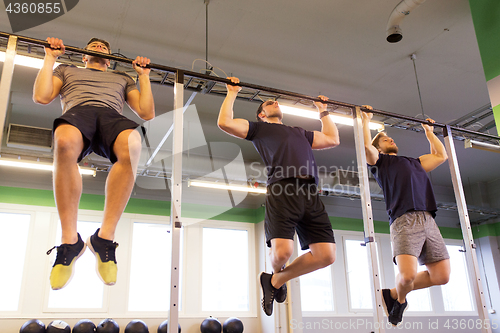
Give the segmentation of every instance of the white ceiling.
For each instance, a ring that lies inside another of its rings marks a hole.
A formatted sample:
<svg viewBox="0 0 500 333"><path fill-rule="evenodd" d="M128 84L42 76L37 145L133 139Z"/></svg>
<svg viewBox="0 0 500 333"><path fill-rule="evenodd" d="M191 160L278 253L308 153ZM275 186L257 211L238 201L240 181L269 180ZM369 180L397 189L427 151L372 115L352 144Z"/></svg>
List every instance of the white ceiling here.
<svg viewBox="0 0 500 333"><path fill-rule="evenodd" d="M418 76L425 113L440 123L447 123L489 103L489 98L469 7L468 0L440 0L428 1L408 15L402 23L403 40L395 45L386 41L385 29L390 13L400 0L340 0L320 1L274 0L262 1L209 0L208 59L211 64L247 82L314 96L322 93L335 100L359 105L368 103L377 109L417 117L421 112L413 64L408 56L415 53ZM150 57L154 63L191 70L194 59L205 59L205 5L203 0L154 0L142 1L120 0L84 0L69 12L55 20L18 34L41 39L51 36L62 38L67 45L83 47L92 36L109 40L114 51L131 58L141 54ZM30 98L36 70L19 69L15 71L10 122L50 128L52 121L61 111L57 101L49 106L34 105ZM197 107L206 140L231 142L241 147L246 162L261 161L251 143L230 137L216 128L216 117L222 100L220 96L198 95L193 102ZM463 182L490 182L499 177L500 155L471 149L464 150L463 143L456 141ZM355 155L352 129L344 126L340 128L341 144L337 149L316 152L318 163L325 166L354 167ZM389 133L397 142L401 154L415 157L428 152L428 144L423 134L389 128ZM172 89L164 86L153 86L158 116L172 110ZM254 119L256 105L238 100L234 109L237 117ZM447 164L431 173L435 185L452 186ZM319 129L319 121L297 119L290 116L284 119L285 124L302 126L308 129ZM0 10L0 31L11 32L5 10ZM205 68L204 62L197 61L192 68L196 71ZM156 134L160 136L165 132L160 128ZM98 191L88 184L88 191ZM216 74L224 76L223 72L217 69ZM489 134L497 134L494 128Z"/></svg>

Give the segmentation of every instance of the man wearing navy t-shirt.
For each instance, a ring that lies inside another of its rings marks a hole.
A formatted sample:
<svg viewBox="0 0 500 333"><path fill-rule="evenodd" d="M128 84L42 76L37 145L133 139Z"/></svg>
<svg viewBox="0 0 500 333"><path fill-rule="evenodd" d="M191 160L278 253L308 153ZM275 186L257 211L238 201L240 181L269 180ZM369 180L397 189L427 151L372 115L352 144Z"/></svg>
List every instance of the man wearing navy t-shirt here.
<svg viewBox="0 0 500 333"><path fill-rule="evenodd" d="M270 100L262 103L257 110L257 122L233 118L233 104L240 89L238 78L228 78L236 85L227 85L227 95L221 107L217 125L225 132L236 137L252 141L255 147L266 165L268 177L267 184L265 224L266 243L271 248L270 257L274 273L270 274L262 272L260 278L263 293L262 304L263 310L269 317L272 313L274 300L282 304L286 298L286 281L332 264L335 260L335 241L331 224L323 204L319 198L317 189L318 173L312 150L331 148L339 144L338 130L326 111L326 104L315 102L322 124L322 130L311 132L298 127L292 127L282 124L282 114L278 102ZM303 250L310 249L310 251L300 256L287 266L283 268L294 251L293 238L296 230ZM324 102L328 99L323 96L319 96Z"/></svg>
<svg viewBox="0 0 500 333"><path fill-rule="evenodd" d="M423 155L416 159L411 157L397 156L398 148L393 139L383 132L378 133L372 141L369 126L369 122L374 114L363 112L363 126L366 157L371 171L383 191L390 223L390 232L393 251L393 261L397 264L399 272L396 279L396 288L382 290L383 305L389 320L395 326L402 322L402 316L409 306L405 296L413 290L425 288L436 285L442 285L448 282L450 274L450 265L449 256L443 239L434 219L437 209L432 186L427 174L447 160L447 155L443 145L433 132L433 127L422 123L427 139L430 144L430 154ZM417 263L427 266L427 271L417 272ZM431 123L435 122L431 119L427 119Z"/></svg>

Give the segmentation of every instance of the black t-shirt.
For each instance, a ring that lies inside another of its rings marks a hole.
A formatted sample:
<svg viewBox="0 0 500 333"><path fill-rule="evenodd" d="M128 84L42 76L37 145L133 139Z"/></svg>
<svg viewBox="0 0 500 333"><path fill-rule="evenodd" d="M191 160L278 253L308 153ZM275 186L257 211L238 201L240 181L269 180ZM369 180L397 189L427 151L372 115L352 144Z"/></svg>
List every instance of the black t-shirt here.
<svg viewBox="0 0 500 333"><path fill-rule="evenodd" d="M245 139L252 141L255 147L266 165L268 178L267 183L269 185L279 180L299 176L311 176L315 178L315 182L318 182L317 168L312 149L312 145L314 137L314 133L303 129L299 127L292 127L281 124L277 124L264 122L249 122L249 128L248 133Z"/></svg>
<svg viewBox="0 0 500 333"><path fill-rule="evenodd" d="M386 204L387 212L390 218L390 225L396 219L408 211L429 211L435 218L437 207L431 183L419 160L411 157L398 156L381 153L377 162L374 166L369 165L371 171L383 191Z"/></svg>

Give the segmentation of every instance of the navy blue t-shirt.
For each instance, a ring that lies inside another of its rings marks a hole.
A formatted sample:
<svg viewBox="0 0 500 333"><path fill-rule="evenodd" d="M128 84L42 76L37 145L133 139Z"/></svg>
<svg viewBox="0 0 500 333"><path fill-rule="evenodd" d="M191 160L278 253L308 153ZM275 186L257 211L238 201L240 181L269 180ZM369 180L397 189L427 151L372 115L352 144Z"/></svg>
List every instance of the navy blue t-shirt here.
<svg viewBox="0 0 500 333"><path fill-rule="evenodd" d="M402 156L398 156L380 153L378 161L374 166L369 165L371 171L383 191L386 204L387 212L390 218L390 225L396 219L405 213L412 210L419 211L429 211L435 218L437 207L431 183L419 160L414 158Z"/></svg>
<svg viewBox="0 0 500 333"><path fill-rule="evenodd" d="M252 142L266 165L268 178L267 185L283 179L299 176L313 176L318 184L317 168L312 149L312 145L314 137L314 133L303 129L299 127L292 127L281 124L262 122L249 122L249 128L248 133L245 139L252 141Z"/></svg>

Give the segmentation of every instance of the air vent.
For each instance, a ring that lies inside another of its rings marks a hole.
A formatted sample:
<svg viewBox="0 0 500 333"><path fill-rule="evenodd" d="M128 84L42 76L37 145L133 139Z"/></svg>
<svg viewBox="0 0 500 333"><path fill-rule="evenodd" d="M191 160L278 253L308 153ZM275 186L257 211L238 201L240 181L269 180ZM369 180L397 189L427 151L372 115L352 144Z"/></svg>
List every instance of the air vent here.
<svg viewBox="0 0 500 333"><path fill-rule="evenodd" d="M7 147L38 150L45 151L51 151L52 147L52 129L34 127L22 125L14 124L9 124L9 130L7 140Z"/></svg>
<svg viewBox="0 0 500 333"><path fill-rule="evenodd" d="M353 171L339 169L336 173L337 178L338 176L338 180L339 184L343 185L347 185L357 187L359 187L359 178L358 173Z"/></svg>

